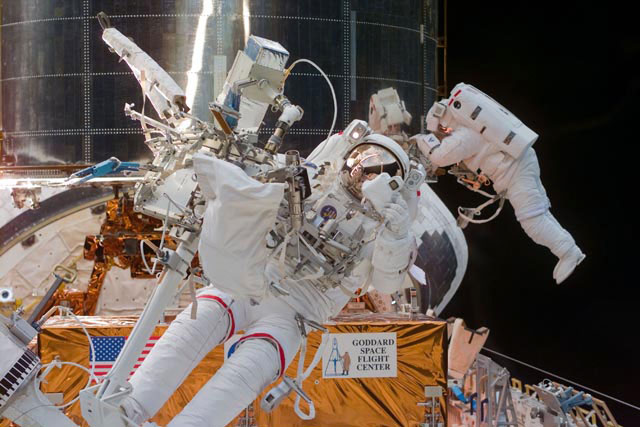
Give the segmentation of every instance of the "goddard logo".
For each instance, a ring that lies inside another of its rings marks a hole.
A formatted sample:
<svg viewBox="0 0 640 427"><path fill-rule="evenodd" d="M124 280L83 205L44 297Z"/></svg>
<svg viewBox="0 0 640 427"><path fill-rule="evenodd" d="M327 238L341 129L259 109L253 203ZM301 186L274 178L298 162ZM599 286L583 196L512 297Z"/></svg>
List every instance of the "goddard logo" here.
<svg viewBox="0 0 640 427"><path fill-rule="evenodd" d="M323 357L323 378L356 378L379 377L397 377L397 346L396 333L346 333L344 334L330 334L329 341L332 345L326 348Z"/></svg>

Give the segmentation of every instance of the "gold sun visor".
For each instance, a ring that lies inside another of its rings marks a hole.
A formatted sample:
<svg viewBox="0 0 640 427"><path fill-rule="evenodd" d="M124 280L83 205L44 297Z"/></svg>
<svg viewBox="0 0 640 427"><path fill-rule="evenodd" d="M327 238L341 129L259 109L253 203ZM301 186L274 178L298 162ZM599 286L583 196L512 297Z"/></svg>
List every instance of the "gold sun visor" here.
<svg viewBox="0 0 640 427"><path fill-rule="evenodd" d="M399 161L388 149L376 144L362 144L355 147L346 159L341 171L341 179L344 186L352 195L358 199L362 199L362 186L363 182L373 179L383 172L387 173L392 177L397 175L402 176L404 172Z"/></svg>

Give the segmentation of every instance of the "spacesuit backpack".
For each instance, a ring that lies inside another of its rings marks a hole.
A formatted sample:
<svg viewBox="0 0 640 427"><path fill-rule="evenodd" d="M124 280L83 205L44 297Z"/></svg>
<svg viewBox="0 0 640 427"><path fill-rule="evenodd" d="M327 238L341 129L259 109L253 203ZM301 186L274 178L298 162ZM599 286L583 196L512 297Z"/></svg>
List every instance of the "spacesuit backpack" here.
<svg viewBox="0 0 640 427"><path fill-rule="evenodd" d="M427 115L426 121L427 129L432 132L440 131L453 125L462 126L475 130L483 136L485 140L494 145L497 150L505 153L516 159L537 140L538 135L525 125L514 115L493 99L473 86L465 83L459 83L453 89L449 98L440 101L434 104Z"/></svg>

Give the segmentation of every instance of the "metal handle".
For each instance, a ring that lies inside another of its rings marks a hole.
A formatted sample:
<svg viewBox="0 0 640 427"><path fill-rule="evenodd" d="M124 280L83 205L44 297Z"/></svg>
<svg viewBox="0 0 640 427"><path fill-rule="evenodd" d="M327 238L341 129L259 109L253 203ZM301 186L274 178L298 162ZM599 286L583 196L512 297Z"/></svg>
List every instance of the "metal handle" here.
<svg viewBox="0 0 640 427"><path fill-rule="evenodd" d="M77 277L77 270L75 270L60 264L59 264L55 266L54 265L53 274L56 276L60 277L63 281L67 283L71 283L75 281ZM60 274L56 272L60 270L67 274Z"/></svg>
<svg viewBox="0 0 640 427"><path fill-rule="evenodd" d="M107 29L112 27L111 24L109 16L104 12L102 11L97 14L97 18L100 25L103 30Z"/></svg>

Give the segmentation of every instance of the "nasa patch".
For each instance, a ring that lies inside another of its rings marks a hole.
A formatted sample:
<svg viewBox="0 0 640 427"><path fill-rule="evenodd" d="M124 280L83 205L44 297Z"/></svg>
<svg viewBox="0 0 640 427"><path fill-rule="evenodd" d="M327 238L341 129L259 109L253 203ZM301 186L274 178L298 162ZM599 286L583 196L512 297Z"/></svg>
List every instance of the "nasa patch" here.
<svg viewBox="0 0 640 427"><path fill-rule="evenodd" d="M326 221L330 219L335 219L337 216L337 212L336 208L330 205L326 205L322 207L320 212L320 216Z"/></svg>

